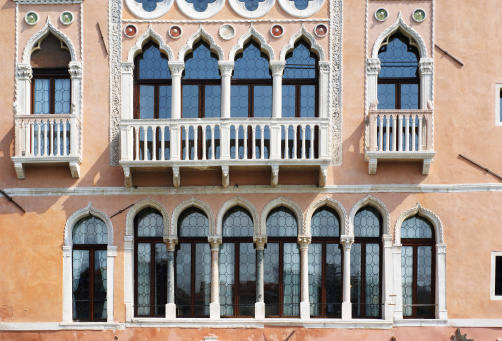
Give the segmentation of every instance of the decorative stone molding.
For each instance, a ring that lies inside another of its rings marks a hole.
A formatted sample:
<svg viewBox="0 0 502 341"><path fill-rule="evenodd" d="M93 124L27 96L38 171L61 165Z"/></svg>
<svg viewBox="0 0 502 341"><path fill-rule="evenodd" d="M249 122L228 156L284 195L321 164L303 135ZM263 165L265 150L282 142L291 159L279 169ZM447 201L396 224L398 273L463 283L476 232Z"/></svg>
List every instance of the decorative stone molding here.
<svg viewBox="0 0 502 341"><path fill-rule="evenodd" d="M133 74L134 68L134 63L132 62L123 62L125 63L121 63L121 66L122 74L128 73L126 74Z"/></svg>
<svg viewBox="0 0 502 341"><path fill-rule="evenodd" d="M142 48L148 41L152 40L159 46L159 50L168 57L168 61L175 61L174 55L171 48L167 45L161 35L155 32L150 24L147 29L137 40L134 46L130 49L128 53L127 62L134 64L134 59L138 54L142 52Z"/></svg>
<svg viewBox="0 0 502 341"><path fill-rule="evenodd" d="M231 7L237 14L245 18L254 19L262 17L267 14L274 5L276 0L269 0L259 1L257 9L251 11L246 8L244 1L234 0L228 0Z"/></svg>
<svg viewBox="0 0 502 341"><path fill-rule="evenodd" d="M353 224L355 216L360 209L368 205L372 206L378 210L382 216L383 224L383 234L390 234L390 215L388 210L383 202L369 194L364 198L357 202L353 207L349 215L349 235L354 235L354 226Z"/></svg>
<svg viewBox="0 0 502 341"><path fill-rule="evenodd" d="M251 39L255 39L259 43L261 51L267 54L269 58L269 62L275 59L275 55L273 50L271 46L267 42L263 36L252 26L239 38L239 39L236 45L232 47L229 53L229 61L235 61L235 57L238 53L242 52L245 44Z"/></svg>
<svg viewBox="0 0 502 341"><path fill-rule="evenodd" d="M341 203L336 200L326 196L312 203L306 211L304 217L304 227L306 235L311 235L311 220L314 213L320 208L326 206L330 207L336 211L340 219L340 234L348 235L350 231L349 230L347 213Z"/></svg>
<svg viewBox="0 0 502 341"><path fill-rule="evenodd" d="M467 338L467 334L462 335L462 334L459 328L458 327L454 335L451 336L451 340L454 341L474 341L474 339L469 339Z"/></svg>
<svg viewBox="0 0 502 341"><path fill-rule="evenodd" d="M320 166L319 177L319 186L322 187L326 186L327 182L328 165L322 165Z"/></svg>
<svg viewBox="0 0 502 341"><path fill-rule="evenodd" d="M229 186L229 166L223 166L221 167L222 171L222 185L225 189L226 188Z"/></svg>
<svg viewBox="0 0 502 341"><path fill-rule="evenodd" d="M110 110L109 135L110 165L115 166L119 165L120 151L120 122L122 111L122 80L121 73L122 51L122 25L121 21L122 13L122 0L110 0L108 10L108 36L110 77L109 84L109 106Z"/></svg>
<svg viewBox="0 0 502 341"><path fill-rule="evenodd" d="M366 70L367 74L378 75L381 69L381 63L379 58L368 58L366 61Z"/></svg>
<svg viewBox="0 0 502 341"><path fill-rule="evenodd" d="M350 249L352 245L354 242L354 236L352 235L341 235L340 238L340 243L346 248Z"/></svg>
<svg viewBox="0 0 502 341"><path fill-rule="evenodd" d="M279 173L279 165L275 164L271 166L271 186L275 186L274 187L278 185Z"/></svg>
<svg viewBox="0 0 502 341"><path fill-rule="evenodd" d="M232 61L227 61L220 60L218 63L219 69L222 77L227 76L231 76L234 69L234 64L236 64Z"/></svg>
<svg viewBox="0 0 502 341"><path fill-rule="evenodd" d="M431 58L421 58L419 64L419 71L420 75L432 75L433 73L433 68L434 60Z"/></svg>
<svg viewBox="0 0 502 341"><path fill-rule="evenodd" d="M82 62L70 62L69 65L69 71L71 78L79 78L81 79L83 75L83 67Z"/></svg>
<svg viewBox="0 0 502 341"><path fill-rule="evenodd" d="M411 38L417 42L417 47L419 51L421 58L428 58L427 50L427 46L422 38L418 33L405 23L401 15L400 11L398 17L394 23L381 33L375 41L372 49L371 58L378 58L378 53L382 45L385 45L385 40L387 39L399 30L405 35Z"/></svg>
<svg viewBox="0 0 502 341"><path fill-rule="evenodd" d="M266 221L269 213L275 208L280 206L284 206L292 210L296 216L298 227L298 235L307 235L303 225L303 215L302 211L300 207L297 203L290 199L289 199L282 196L275 199L266 204L261 213L260 230L260 235L266 235Z"/></svg>
<svg viewBox="0 0 502 341"><path fill-rule="evenodd" d="M254 205L249 201L239 196L237 196L225 202L220 208L217 214L216 219L216 231L215 235L222 236L222 230L223 218L227 211L236 206L240 206L247 210L251 217L253 221L254 231L254 235L260 235L259 226L259 221L258 214Z"/></svg>
<svg viewBox="0 0 502 341"><path fill-rule="evenodd" d="M270 61L269 64L273 78L275 76L283 76L283 72L285 67L286 62L284 61Z"/></svg>
<svg viewBox="0 0 502 341"><path fill-rule="evenodd" d="M174 187L179 188L180 186L180 171L179 167L175 166L172 167L173 177L173 183Z"/></svg>
<svg viewBox="0 0 502 341"><path fill-rule="evenodd" d="M168 64L171 74L172 78L173 76L177 76L181 77L183 71L185 66L185 63L182 61L169 61Z"/></svg>
<svg viewBox="0 0 502 341"><path fill-rule="evenodd" d="M43 28L32 36L26 44L23 52L22 63L26 64L30 64L31 54L36 47L36 44L40 41L44 39L47 35L51 33L59 39L62 40L67 47L70 53L72 62L78 60L76 52L74 47L69 38L65 34L54 27L48 16L46 23Z"/></svg>
<svg viewBox="0 0 502 341"><path fill-rule="evenodd" d="M176 0L176 3L181 12L187 16L192 19L207 19L212 17L218 13L223 7L225 2L224 0L216 0L213 2L207 4L207 9L202 12L195 11L194 4L189 3L185 0Z"/></svg>
<svg viewBox="0 0 502 341"><path fill-rule="evenodd" d="M429 210L423 208L418 201L416 206L402 213L398 218L396 222L395 227L394 239L395 244L401 244L401 227L403 222L407 219L416 215L418 215L425 218L431 222L434 228L435 234L436 244L444 244L444 236L442 223L440 219L436 214Z"/></svg>
<svg viewBox="0 0 502 341"><path fill-rule="evenodd" d="M318 57L320 61L325 61L326 59L324 51L321 46L317 43L316 38L302 25L300 29L292 35L288 43L282 48L280 53L279 60L285 61L287 54L294 49L296 42L303 39L308 43L312 50Z"/></svg>
<svg viewBox="0 0 502 341"><path fill-rule="evenodd" d="M309 0L307 8L301 10L297 9L293 1L287 0L278 0L279 3L282 9L290 15L294 17L301 18L306 18L318 12L324 4L324 0Z"/></svg>
<svg viewBox="0 0 502 341"><path fill-rule="evenodd" d="M175 250L175 248L178 242L178 238L177 237L169 236L165 236L164 235L163 240L167 247L167 251L174 252Z"/></svg>
<svg viewBox="0 0 502 341"><path fill-rule="evenodd" d="M215 231L214 217L211 208L204 202L194 197L192 197L177 205L175 209L173 210L172 214L171 223L171 227L172 235L177 235L177 230L178 220L181 213L188 208L195 207L203 211L206 215L208 219L209 223L209 235L211 236L218 235Z"/></svg>
<svg viewBox="0 0 502 341"><path fill-rule="evenodd" d="M185 56L193 51L193 47L195 43L202 39L204 41L209 44L210 51L214 53L218 56L218 60L223 61L224 59L224 54L223 50L220 46L215 43L214 38L201 27L187 40L187 43L180 49L178 57L178 62L184 62Z"/></svg>
<svg viewBox="0 0 502 341"><path fill-rule="evenodd" d="M267 242L267 237L263 235L257 235L253 236L253 242L255 245L257 250L264 250L265 245Z"/></svg>
<svg viewBox="0 0 502 341"><path fill-rule="evenodd" d="M311 242L311 236L303 235L298 235L298 244L299 244L301 249L306 248L308 248L308 246Z"/></svg>
<svg viewBox="0 0 502 341"><path fill-rule="evenodd" d="M41 4L46 5L69 4L79 3L79 4L83 2L83 0L12 0L18 4L23 5L37 5Z"/></svg>
<svg viewBox="0 0 502 341"><path fill-rule="evenodd" d="M169 230L169 222L168 213L165 207L159 202L150 198L146 198L134 204L129 210L127 214L126 221L126 227L125 236L134 236L134 220L137 214L142 210L149 207L156 209L163 217L164 232L164 236L176 236L176 232L172 230Z"/></svg>
<svg viewBox="0 0 502 341"><path fill-rule="evenodd" d="M29 80L33 79L32 78L33 73L31 65L28 63L29 64L23 63L19 63L16 65L17 71L16 69L16 74L18 79Z"/></svg>
<svg viewBox="0 0 502 341"><path fill-rule="evenodd" d="M220 236L209 236L208 239L209 244L211 245L211 249L214 250L219 250L219 247L222 243L222 237Z"/></svg>
<svg viewBox="0 0 502 341"><path fill-rule="evenodd" d="M157 2L156 7L153 11L147 11L143 9L143 5L141 3L134 0L125 0L126 5L131 12L136 16L142 19L155 19L160 17L167 13L172 6L174 2L173 0L161 0Z"/></svg>
<svg viewBox="0 0 502 341"><path fill-rule="evenodd" d="M107 227L108 239L108 245L113 245L113 227L111 221L107 215L101 211L94 208L90 202L89 202L87 206L73 213L68 219L65 225L64 232L64 246L73 246L72 237L72 231L75 224L81 219L86 217L90 215L94 216L100 219L104 222Z"/></svg>

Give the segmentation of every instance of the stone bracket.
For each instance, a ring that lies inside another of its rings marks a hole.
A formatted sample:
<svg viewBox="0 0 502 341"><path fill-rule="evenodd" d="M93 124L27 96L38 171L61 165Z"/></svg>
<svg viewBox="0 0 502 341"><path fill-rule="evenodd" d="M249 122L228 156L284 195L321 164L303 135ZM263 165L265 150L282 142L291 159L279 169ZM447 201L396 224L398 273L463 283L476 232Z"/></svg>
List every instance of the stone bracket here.
<svg viewBox="0 0 502 341"><path fill-rule="evenodd" d="M271 186L275 186L274 187L278 185L279 173L279 165L277 164L273 164L271 167L272 172L271 173Z"/></svg>
<svg viewBox="0 0 502 341"><path fill-rule="evenodd" d="M124 183L125 187L129 188L132 187L132 176L130 167L123 167L124 175Z"/></svg>
<svg viewBox="0 0 502 341"><path fill-rule="evenodd" d="M180 170L178 166L174 166L172 167L173 177L173 183L174 187L179 188L180 186Z"/></svg>
<svg viewBox="0 0 502 341"><path fill-rule="evenodd" d="M223 166L221 167L222 171L222 185L225 189L226 188L229 186L229 166Z"/></svg>
<svg viewBox="0 0 502 341"><path fill-rule="evenodd" d="M435 153L434 151L420 152L376 152L368 151L365 153L365 157L368 162L368 173L372 175L376 174L378 161L410 162L422 161L422 175L429 175L430 169Z"/></svg>
<svg viewBox="0 0 502 341"><path fill-rule="evenodd" d="M326 186L327 180L328 165L321 165L319 171L319 186L322 187Z"/></svg>
<svg viewBox="0 0 502 341"><path fill-rule="evenodd" d="M80 166L78 162L70 162L69 165L72 176L72 178L79 178L80 176Z"/></svg>

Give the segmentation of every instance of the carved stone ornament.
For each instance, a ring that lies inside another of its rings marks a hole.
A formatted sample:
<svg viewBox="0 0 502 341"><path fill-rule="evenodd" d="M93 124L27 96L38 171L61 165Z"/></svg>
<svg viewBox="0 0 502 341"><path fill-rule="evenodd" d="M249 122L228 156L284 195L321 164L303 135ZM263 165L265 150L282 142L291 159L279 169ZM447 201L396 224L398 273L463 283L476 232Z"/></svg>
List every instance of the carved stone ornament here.
<svg viewBox="0 0 502 341"><path fill-rule="evenodd" d="M221 76L231 76L234 69L234 62L230 61L223 61L219 60L218 63L219 69L221 73Z"/></svg>
<svg viewBox="0 0 502 341"><path fill-rule="evenodd" d="M81 62L70 62L69 65L69 72L71 77L74 78L82 78L83 71L82 64Z"/></svg>
<svg viewBox="0 0 502 341"><path fill-rule="evenodd" d="M144 4L139 1L133 0L124 0L129 10L136 16L142 19L153 19L158 18L162 16L169 11L173 4L175 0L161 0L156 2L156 8L152 11L148 11L144 9Z"/></svg>
<svg viewBox="0 0 502 341"><path fill-rule="evenodd" d="M467 338L467 334L462 335L460 330L458 327L454 335L451 336L452 341L474 341L474 339L469 339Z"/></svg>
<svg viewBox="0 0 502 341"><path fill-rule="evenodd" d="M17 65L17 74L18 78L23 79L27 79L31 80L32 76L32 69L30 64L20 63L18 64Z"/></svg>
<svg viewBox="0 0 502 341"><path fill-rule="evenodd" d="M419 64L419 71L420 75L432 75L433 73L433 59L429 58L421 58Z"/></svg>
<svg viewBox="0 0 502 341"><path fill-rule="evenodd" d="M270 67L272 72L272 76L282 76L285 66L285 61L270 61Z"/></svg>
<svg viewBox="0 0 502 341"><path fill-rule="evenodd" d="M366 66L366 70L368 74L377 74L380 72L381 68L381 63L379 59L377 58L368 58L367 61Z"/></svg>
<svg viewBox="0 0 502 341"><path fill-rule="evenodd" d="M329 0L329 9L330 25L329 29L330 65L331 76L328 93L330 97L329 118L330 129L329 134L329 140L328 151L329 149L332 165L342 165L342 112L343 102L341 90L343 85L342 76L342 43L343 39L342 35L343 21L343 4L342 0Z"/></svg>

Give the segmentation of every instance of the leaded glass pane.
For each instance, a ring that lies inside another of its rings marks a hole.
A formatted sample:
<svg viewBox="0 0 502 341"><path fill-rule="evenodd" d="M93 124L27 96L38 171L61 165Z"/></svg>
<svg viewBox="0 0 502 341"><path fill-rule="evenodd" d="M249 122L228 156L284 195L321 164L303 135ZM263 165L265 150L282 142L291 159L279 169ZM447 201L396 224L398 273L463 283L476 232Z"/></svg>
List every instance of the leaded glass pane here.
<svg viewBox="0 0 502 341"><path fill-rule="evenodd" d="M179 230L179 237L201 237L209 235L209 222L207 217L200 209L194 208L186 210L180 215L178 222Z"/></svg>
<svg viewBox="0 0 502 341"><path fill-rule="evenodd" d="M238 0L244 3L245 8L249 11L254 11L258 8L260 3L266 1L264 0Z"/></svg>
<svg viewBox="0 0 502 341"><path fill-rule="evenodd" d="M366 244L366 259L365 294L366 298L365 302L366 306L366 316L375 317L379 315L380 305L380 244Z"/></svg>
<svg viewBox="0 0 502 341"><path fill-rule="evenodd" d="M160 50L155 45L151 45L143 51L142 58L139 59L139 79L171 79L170 71L168 65L168 61L166 57L161 54Z"/></svg>
<svg viewBox="0 0 502 341"><path fill-rule="evenodd" d="M423 218L418 216L414 216L405 220L402 225L401 230L401 238L433 238L433 228L429 221Z"/></svg>
<svg viewBox="0 0 502 341"><path fill-rule="evenodd" d="M270 79L271 77L269 66L269 62L265 54L261 53L259 45L256 42L252 41L244 48L242 55L236 58L235 63L233 78L236 79Z"/></svg>
<svg viewBox="0 0 502 341"><path fill-rule="evenodd" d="M221 116L221 85L205 85L205 96L204 100L205 104L204 113L204 117L209 118L215 118Z"/></svg>
<svg viewBox="0 0 502 341"><path fill-rule="evenodd" d="M168 256L166 244L162 243L155 243L155 294L154 292L155 315L159 315L161 316L165 315L165 305L167 302L167 260Z"/></svg>
<svg viewBox="0 0 502 341"><path fill-rule="evenodd" d="M195 270L195 295L194 299L195 309L195 316L209 316L209 310L211 286L211 254L210 245L207 243L196 243Z"/></svg>
<svg viewBox="0 0 502 341"><path fill-rule="evenodd" d="M309 117L311 118L316 116L316 85L301 85L300 88L300 117Z"/></svg>
<svg viewBox="0 0 502 341"><path fill-rule="evenodd" d="M248 117L249 113L249 87L246 85L231 85L231 118L242 117Z"/></svg>
<svg viewBox="0 0 502 341"><path fill-rule="evenodd" d="M55 103L54 114L70 114L70 95L71 97L70 84L71 84L70 79L55 79Z"/></svg>
<svg viewBox="0 0 502 341"><path fill-rule="evenodd" d="M355 237L380 237L381 223L381 216L377 209L368 206L358 211L354 219L354 231Z"/></svg>
<svg viewBox="0 0 502 341"><path fill-rule="evenodd" d="M176 270L175 293L175 301L177 308L178 316L183 317L187 317L191 316L191 302L192 298L191 289L191 279L192 275L191 258L191 244L187 243L180 243L176 255Z"/></svg>
<svg viewBox="0 0 502 341"><path fill-rule="evenodd" d="M183 102L182 109L182 118L199 118L199 85L183 85L182 89L183 97L182 104Z"/></svg>
<svg viewBox="0 0 502 341"><path fill-rule="evenodd" d="M139 105L140 119L150 119L154 118L155 103L154 92L154 86L141 85L139 88L140 96Z"/></svg>
<svg viewBox="0 0 502 341"><path fill-rule="evenodd" d="M279 243L267 243L264 253L264 291L265 313L266 317L271 316L279 316Z"/></svg>
<svg viewBox="0 0 502 341"><path fill-rule="evenodd" d="M432 274L433 269L432 268L433 246L417 246L417 291L416 295L417 295L416 303L419 304L429 305L434 303L433 291ZM417 306L417 316L434 316L435 306Z"/></svg>
<svg viewBox="0 0 502 341"><path fill-rule="evenodd" d="M72 274L73 300L73 320L90 320L90 277L90 259L89 250L73 250L73 270Z"/></svg>
<svg viewBox="0 0 502 341"><path fill-rule="evenodd" d="M323 288L322 275L323 262L322 259L322 249L323 245L321 244L312 243L309 247L308 263L309 281L309 288L310 314L313 316L318 316L322 315L322 286Z"/></svg>
<svg viewBox="0 0 502 341"><path fill-rule="evenodd" d="M152 12L156 9L157 5L157 3L164 1L162 0L135 0L136 2L141 4L144 11L145 10L147 12Z"/></svg>
<svg viewBox="0 0 502 341"><path fill-rule="evenodd" d="M409 44L410 39L400 34L397 34L389 39L389 43L380 48L378 57L379 57L381 64L381 70L379 74L380 78L392 77L407 78L414 78L418 77L418 64L419 56L417 48Z"/></svg>
<svg viewBox="0 0 502 341"><path fill-rule="evenodd" d="M107 244L108 242L107 226L102 220L94 216L90 215L86 217L81 219L77 222L73 228L72 232L72 236L73 244Z"/></svg>
<svg viewBox="0 0 502 341"><path fill-rule="evenodd" d="M299 316L300 288L300 257L298 243L284 243L283 284L283 316Z"/></svg>
<svg viewBox="0 0 502 341"><path fill-rule="evenodd" d="M217 0L183 0L189 3L193 4L194 10L198 12L203 12L207 10L209 4L213 3Z"/></svg>
<svg viewBox="0 0 502 341"><path fill-rule="evenodd" d="M340 229L340 223L338 215L336 211L329 207L325 206L320 208L313 214L311 222L311 233L312 237L339 237Z"/></svg>
<svg viewBox="0 0 502 341"><path fill-rule="evenodd" d="M268 117L272 117L272 86L254 86L254 111L253 116L263 118Z"/></svg>
<svg viewBox="0 0 502 341"><path fill-rule="evenodd" d="M296 86L294 85L283 85L282 88L282 117L286 117L290 118L291 117L295 117L296 113L295 111L296 109Z"/></svg>
<svg viewBox="0 0 502 341"><path fill-rule="evenodd" d="M403 316L412 316L413 310L412 306L413 302L413 246L402 246L401 253L402 291L403 299Z"/></svg>
<svg viewBox="0 0 502 341"><path fill-rule="evenodd" d="M326 315L329 317L341 317L342 289L343 284L342 281L342 249L339 244L326 244L326 281L325 285L326 291Z"/></svg>
<svg viewBox="0 0 502 341"><path fill-rule="evenodd" d="M185 64L184 75L183 79L220 79L219 69L218 64L218 60L215 55L211 53L209 47L205 44L200 42L196 44L190 57L186 59Z"/></svg>
<svg viewBox="0 0 502 341"><path fill-rule="evenodd" d="M148 207L139 212L136 217L137 221L137 237L162 237L164 233L164 226L163 217L155 208Z"/></svg>
<svg viewBox="0 0 502 341"><path fill-rule="evenodd" d="M50 79L34 79L34 114L50 114Z"/></svg>
<svg viewBox="0 0 502 341"><path fill-rule="evenodd" d="M150 315L151 289L151 252L152 252L150 243L137 243L137 271L136 275L137 297L137 315Z"/></svg>
<svg viewBox="0 0 502 341"><path fill-rule="evenodd" d="M297 236L297 223L296 218L293 212L289 209L281 206L272 210L269 214L267 218L266 224L267 228L267 235L271 237L275 236L280 237L292 237Z"/></svg>
<svg viewBox="0 0 502 341"><path fill-rule="evenodd" d="M221 309L220 310L221 316L234 316L234 295L235 269L235 243L223 243L220 248L219 259L219 276L220 298Z"/></svg>
<svg viewBox="0 0 502 341"><path fill-rule="evenodd" d="M295 79L311 79L316 78L316 64L317 58L311 52L307 42L301 41L288 56L286 59L286 63L283 76L284 79L290 78ZM308 0L301 0L304 2L308 3Z"/></svg>
<svg viewBox="0 0 502 341"><path fill-rule="evenodd" d="M159 86L159 117L160 119L171 118L171 107L172 91L171 86Z"/></svg>
<svg viewBox="0 0 502 341"><path fill-rule="evenodd" d="M379 83L378 86L378 108L381 109L396 109L396 84L383 84Z"/></svg>
<svg viewBox="0 0 502 341"><path fill-rule="evenodd" d="M253 243L240 243L239 268L239 311L239 316L255 316L256 288L256 255Z"/></svg>
<svg viewBox="0 0 502 341"><path fill-rule="evenodd" d="M93 276L94 278L93 289L94 301L93 305L94 311L94 320L106 320L107 316L107 250L94 250L94 272Z"/></svg>
<svg viewBox="0 0 502 341"><path fill-rule="evenodd" d="M419 107L418 98L420 97L418 96L419 90L419 84L409 84L403 83L405 84L401 84L401 91L400 95L401 99L401 109L418 109Z"/></svg>
<svg viewBox="0 0 502 341"><path fill-rule="evenodd" d="M236 206L228 210L223 219L223 237L252 237L254 228L252 219L248 212L243 208L239 206Z"/></svg>
<svg viewBox="0 0 502 341"><path fill-rule="evenodd" d="M496 257L495 279L495 295L502 295L502 257Z"/></svg>
<svg viewBox="0 0 502 341"><path fill-rule="evenodd" d="M350 264L351 282L351 299L353 316L361 316L362 310L362 271L361 256L362 248L360 243L354 243L351 248Z"/></svg>

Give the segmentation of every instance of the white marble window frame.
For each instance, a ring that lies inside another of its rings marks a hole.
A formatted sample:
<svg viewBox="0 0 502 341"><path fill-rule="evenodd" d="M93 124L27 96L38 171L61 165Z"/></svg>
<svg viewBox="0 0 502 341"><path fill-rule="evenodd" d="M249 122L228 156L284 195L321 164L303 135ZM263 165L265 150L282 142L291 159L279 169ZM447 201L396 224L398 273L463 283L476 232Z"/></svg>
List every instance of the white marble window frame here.
<svg viewBox="0 0 502 341"><path fill-rule="evenodd" d="M281 7L285 12L294 17L299 18L306 18L311 16L316 13L321 9L323 5L325 0L310 0L306 9L300 10L295 7L293 0L278 0Z"/></svg>
<svg viewBox="0 0 502 341"><path fill-rule="evenodd" d="M158 2L155 10L150 12L144 10L142 4L133 0L125 0L126 5L129 10L136 16L142 19L154 19L158 18L162 16L168 12L172 6L175 0L165 0Z"/></svg>
<svg viewBox="0 0 502 341"><path fill-rule="evenodd" d="M262 17L268 13L275 3L275 0L266 0L262 2L259 2L257 10L251 11L247 10L243 1L237 0L228 0L231 7L237 14L241 16L246 18L253 19Z"/></svg>
<svg viewBox="0 0 502 341"><path fill-rule="evenodd" d="M176 0L177 5L181 12L187 16L192 19L206 19L210 18L219 13L225 4L225 0L217 0L213 3L209 3L207 8L205 11L201 12L196 11L193 4L189 3L185 0Z"/></svg>

